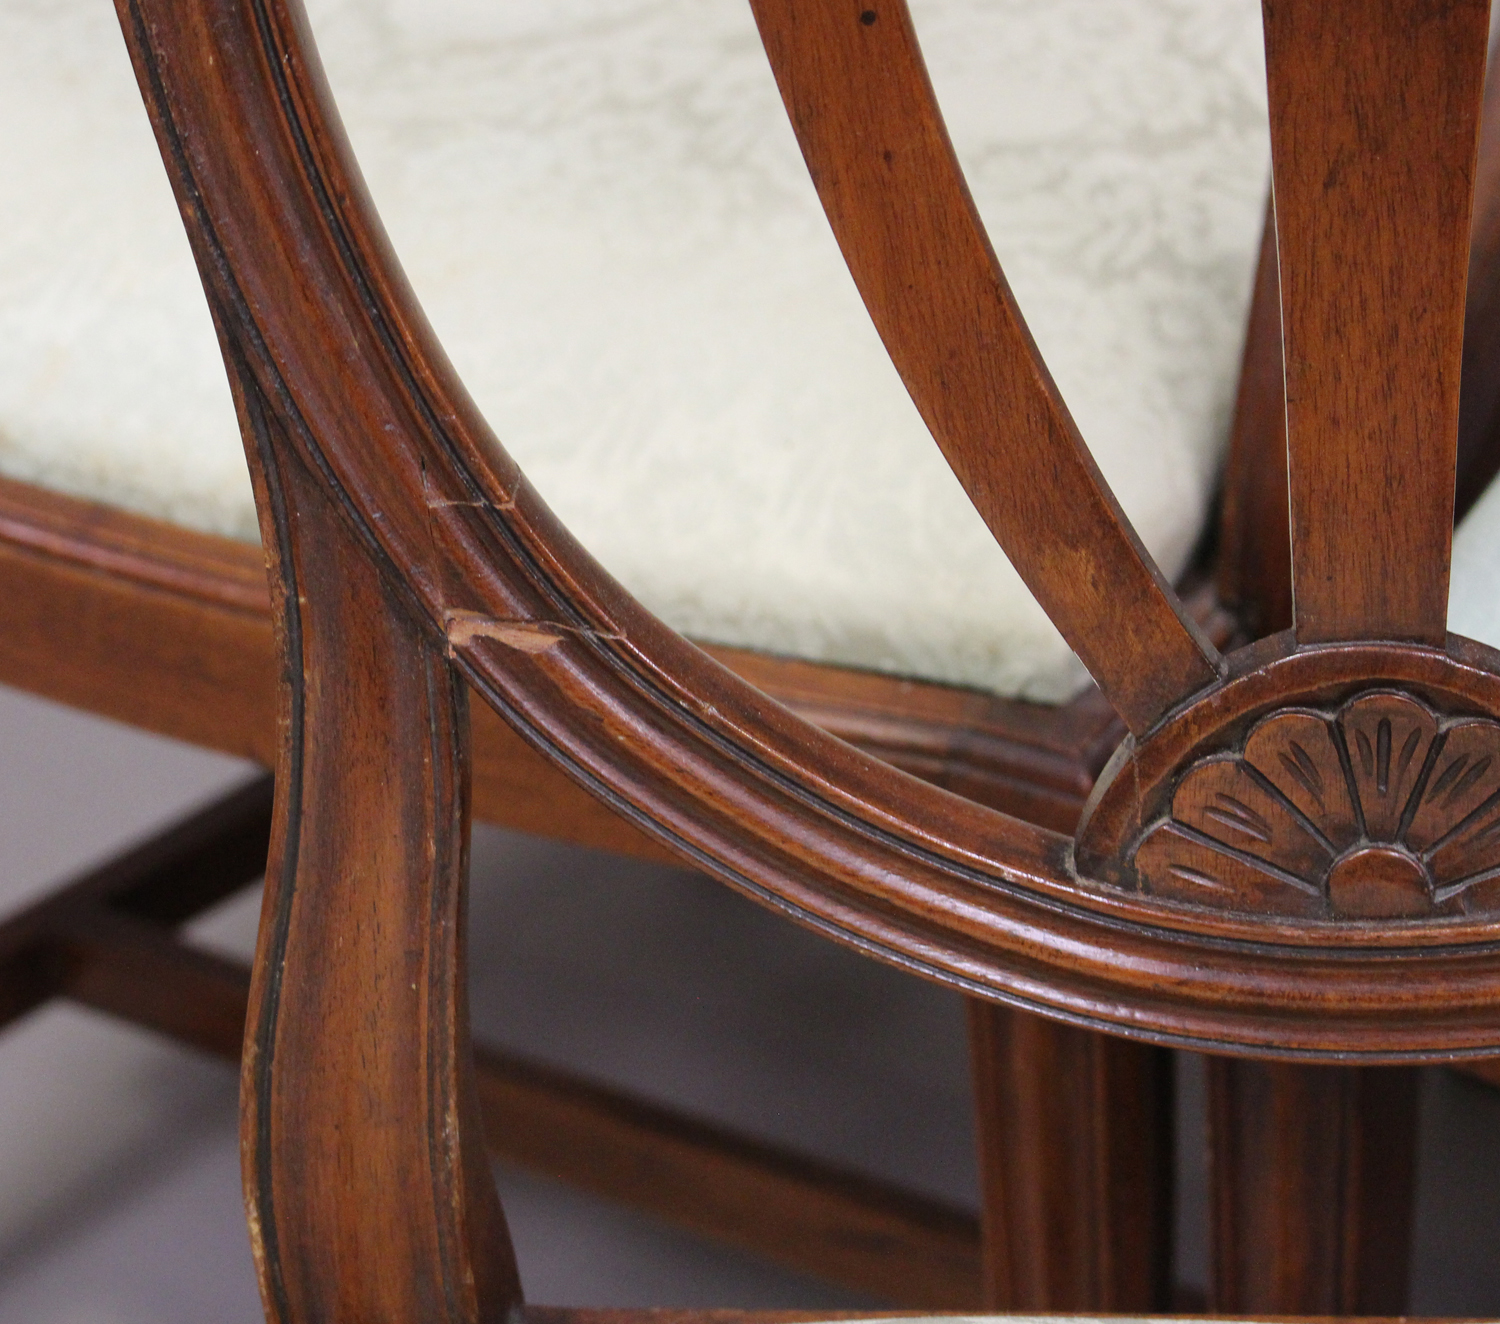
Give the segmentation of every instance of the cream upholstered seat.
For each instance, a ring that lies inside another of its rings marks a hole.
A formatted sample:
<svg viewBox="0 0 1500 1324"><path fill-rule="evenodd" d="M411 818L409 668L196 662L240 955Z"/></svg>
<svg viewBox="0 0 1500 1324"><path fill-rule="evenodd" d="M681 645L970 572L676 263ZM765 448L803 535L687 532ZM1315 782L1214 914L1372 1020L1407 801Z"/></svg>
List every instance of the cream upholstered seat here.
<svg viewBox="0 0 1500 1324"><path fill-rule="evenodd" d="M1077 691L1084 674L988 535L930 440L866 318L803 166L744 0L554 0L543 7L478 0L316 0L310 13L357 155L418 294L480 406L545 497L599 559L669 623L698 638L1056 701ZM1257 0L925 0L912 6L953 137L999 256L1058 382L1109 481L1167 575L1179 573L1204 525L1229 416L1267 176L1264 81ZM26 129L0 136L5 201L0 246L0 472L208 530L253 539L254 509L210 322L111 10L91 0L0 0L0 113Z"/></svg>

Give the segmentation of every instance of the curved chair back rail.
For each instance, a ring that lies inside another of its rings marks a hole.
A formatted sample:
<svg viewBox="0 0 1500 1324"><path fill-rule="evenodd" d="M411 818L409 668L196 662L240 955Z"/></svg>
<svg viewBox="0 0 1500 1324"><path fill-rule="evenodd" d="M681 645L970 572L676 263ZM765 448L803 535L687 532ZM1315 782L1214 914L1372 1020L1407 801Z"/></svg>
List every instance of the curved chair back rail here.
<svg viewBox="0 0 1500 1324"><path fill-rule="evenodd" d="M1295 627L1221 659L1195 630L1120 515L1035 352L967 198L901 0L755 0L766 48L844 254L914 399L988 524L1131 729L1099 785L1075 840L983 808L909 778L800 721L651 618L559 526L485 427L423 319L360 183L296 0L118 0L118 9L217 324L257 488L284 665L276 815L242 1071L245 1186L263 1294L272 1319L502 1319L521 1299L505 1226L479 1145L463 979L468 800L466 681L547 756L689 861L839 940L985 996L1135 1036L1271 1055L1402 1060L1499 1048L1500 655L1444 632L1468 226L1487 29L1485 0L1266 0L1277 233L1285 346Z"/></svg>
<svg viewBox="0 0 1500 1324"><path fill-rule="evenodd" d="M1484 58L1484 4L1358 6L1360 41L1335 51L1343 5L1274 5L1267 32L1287 352L1294 382L1291 439L1298 630L1223 662L1190 626L1113 506L1028 340L957 175L903 7L758 6L767 45L845 252L909 385L991 527L1082 653L1134 730L1101 789L1075 859L1072 841L927 787L815 731L715 664L642 611L559 527L488 432L427 328L358 179L298 9L277 0L206 0L188 10L137 0L120 11L222 336L277 565L296 746L299 615L324 610L299 568L315 490L382 577L390 612L409 619L518 730L598 794L701 867L842 940L976 992L1132 1035L1269 1052L1390 1059L1488 1049L1500 1042L1493 929L1484 901L1482 849L1439 879L1403 838L1362 823L1352 849L1376 852L1331 888L1329 866L1246 849L1179 822L1197 856L1162 868L1207 880L1191 898L1154 885L1133 854L1195 764L1234 753L1255 723L1289 705L1326 712L1364 689L1402 691L1434 715L1421 757L1438 759L1452 722L1500 713L1500 659L1443 633L1466 241ZM1328 847L1332 830L1246 772L1300 834ZM1302 514L1320 503L1339 531L1330 538ZM861 111L847 119L823 100L837 88ZM1284 904L1263 877L1322 906ZM339 669L357 669L364 651L353 634ZM1203 862L1223 856L1228 883ZM1240 825L1264 836L1261 811ZM887 168L907 187L880 187Z"/></svg>

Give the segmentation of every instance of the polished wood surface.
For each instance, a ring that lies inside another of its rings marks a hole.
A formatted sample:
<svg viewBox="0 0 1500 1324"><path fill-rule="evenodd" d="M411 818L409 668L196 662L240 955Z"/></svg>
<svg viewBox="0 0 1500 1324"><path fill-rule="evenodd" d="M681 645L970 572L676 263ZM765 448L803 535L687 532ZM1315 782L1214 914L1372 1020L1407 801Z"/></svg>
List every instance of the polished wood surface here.
<svg viewBox="0 0 1500 1324"><path fill-rule="evenodd" d="M645 613L558 527L487 431L429 334L365 199L298 13L267 0L245 13L204 0L213 20L169 18L150 0L126 7L127 29L234 375L256 391L288 448L317 478L382 572L483 698L539 750L647 832L732 885L865 950L964 988L1086 1024L1216 1049L1361 1055L1374 1060L1490 1050L1500 1029L1487 989L1500 962L1475 927L1445 929L1441 940L1407 921L1367 919L1298 929L1244 915L1200 910L1077 874L1069 838L947 795L827 737L708 659ZM1227 737L1222 724L1340 686L1402 684L1455 703L1454 716L1500 713L1493 656L1454 640L1442 652L1390 640L1340 652L1293 643L1284 657L1246 649L1229 659L1227 675L1126 750L1138 766L1155 765L1191 731L1199 745ZM1377 1013L1392 998L1408 1011L1396 1022ZM1352 55L1373 60L1384 48L1354 43Z"/></svg>
<svg viewBox="0 0 1500 1324"><path fill-rule="evenodd" d="M1411 1069L1310 1067L1292 1064L1210 1058L1208 1066L1210 1157L1214 1225L1210 1309L1227 1314L1369 1315L1402 1313L1406 1310L1415 1183L1418 1074Z"/></svg>
<svg viewBox="0 0 1500 1324"><path fill-rule="evenodd" d="M1280 633L1221 657L1138 547L1057 398L967 200L904 8L758 0L761 30L817 186L866 301L921 410L983 516L1099 680L1129 733L1099 780L1075 840L1064 804L1045 822L1027 822L923 782L810 724L646 614L559 527L492 438L436 345L381 233L323 84L304 18L293 0L120 0L120 15L216 318L268 533L274 611L281 632L278 834L245 1059L245 1142L262 1281L272 1317L497 1317L519 1302L497 1205L481 1172L478 1098L466 1063L460 922L467 758L463 679L520 740L661 847L826 934L1013 1009L981 1015L982 1098L1004 1103L1014 1134L986 1129L992 1291L1027 1219L1040 1228L1058 1190L1095 1182L1092 1233L1027 1235L1116 1291L1119 1193L1150 1179L1116 1177L1126 1159L1154 1170L1159 1108L1129 1103L1154 1049L1117 1046L1081 1026L1220 1051L1400 1062L1500 1046L1500 1012L1492 1005L1499 957L1484 909L1445 910L1445 887L1483 898L1483 732L1500 717L1500 655L1444 633L1467 229L1484 46L1483 6L1267 0L1278 268L1287 398L1294 634ZM1320 1135L1321 1067L1269 1067L1292 1102L1286 1126L1270 1134L1237 1103L1261 1067L1219 1092L1224 1159L1219 1221L1222 1292L1248 1274L1297 1299L1297 1255L1331 1237L1305 1281L1376 1279L1391 1245L1366 1231L1367 1191L1402 1187L1393 1167L1378 1182L1359 1081L1337 1076L1359 1120L1328 1143L1360 1183L1326 1188L1314 1164L1315 1201L1343 1211L1284 1237L1278 1201L1295 1185L1286 1156ZM1165 893L1156 878L1209 873L1197 858L1141 866L1143 835L1180 837L1300 880L1321 905L1295 914L1263 887L1203 899ZM1357 834L1338 835L1342 802L1313 804L1333 768L1290 737L1272 742L1299 786L1250 805L1238 786L1204 780L1244 775L1262 793L1255 734L1312 718L1331 731ZM1057 1079L1092 1082L1065 1128L1044 1110L1045 1082L1016 1068L1048 1059ZM1298 832L1329 849L1289 867L1212 831L1249 828L1288 851ZM1012 1177L1019 1138L1053 1155L1021 1200ZM1450 844L1480 862L1454 881L1435 866ZM1264 561L1245 596L1277 611ZM1076 1029L1041 1032L1014 1008L1074 1021ZM1272 342L1263 320L1248 361L1265 367ZM1237 1269L1228 1250L1246 1227L1258 1239ZM1107 1125L1128 1127L1149 1143L1128 1154ZM1409 755L1400 713L1425 712ZM1384 705L1371 726L1348 717L1362 703Z"/></svg>
<svg viewBox="0 0 1500 1324"><path fill-rule="evenodd" d="M971 1000L969 1011L982 1192L986 1309L1016 1311L1164 1311L1171 1307L1173 1103L1170 1055L1165 1050L1055 1023L1008 1008Z"/></svg>
<svg viewBox="0 0 1500 1324"><path fill-rule="evenodd" d="M1203 906L1311 918L1419 918L1436 914L1486 917L1497 906L1500 842L1500 724L1485 718L1448 720L1412 695L1390 688L1360 693L1335 710L1281 709L1255 723L1239 746L1198 759L1178 778L1172 792L1170 816L1153 827L1134 851L1135 878L1141 889Z"/></svg>
<svg viewBox="0 0 1500 1324"><path fill-rule="evenodd" d="M276 665L262 550L0 477L0 578L7 587L7 629L0 633L0 682L153 731L270 765L274 761ZM1060 707L1010 700L972 690L704 644L710 656L812 723L905 771L966 797L1061 831L1071 831L1096 777L1124 729L1096 690ZM674 863L675 857L544 759L484 704L471 709L474 813L482 821ZM1187 598L1204 631L1223 639L1233 626L1211 596L1200 589Z"/></svg>
<svg viewBox="0 0 1500 1324"><path fill-rule="evenodd" d="M1270 200L1256 276L1224 482L1217 583L1224 601L1237 613L1252 638L1291 627L1293 622L1286 447L1286 418L1274 207ZM1493 60L1487 73L1476 164L1465 303L1454 502L1455 522L1467 515L1500 469L1500 236L1500 83Z"/></svg>
<svg viewBox="0 0 1500 1324"><path fill-rule="evenodd" d="M275 663L263 558L258 548L206 536L0 478L0 581L5 585L5 629L0 631L0 681L76 707L271 766L275 752Z"/></svg>
<svg viewBox="0 0 1500 1324"><path fill-rule="evenodd" d="M1293 571L1298 638L1304 642L1383 638L1441 645L1445 637L1467 260L1489 12L1486 0L1437 4L1405 0L1264 0L1286 383Z"/></svg>
<svg viewBox="0 0 1500 1324"><path fill-rule="evenodd" d="M1274 203L1269 199L1250 306L1222 493L1217 585L1225 603L1234 611L1249 639L1288 629L1293 623L1291 552L1288 499L1286 414L1280 297Z"/></svg>
<svg viewBox="0 0 1500 1324"><path fill-rule="evenodd" d="M868 9L829 1L754 0L753 8L791 120L832 226L868 310L929 429L981 516L1044 608L1132 731L1143 732L1173 703L1215 679L1218 654L1176 602L1102 479L1029 334L968 193L928 79L905 0L888 0Z"/></svg>
<svg viewBox="0 0 1500 1324"><path fill-rule="evenodd" d="M1469 511L1500 469L1500 361L1500 77L1496 76L1497 62L1492 59L1487 80L1477 161L1468 273L1461 382L1455 514L1460 518Z"/></svg>
<svg viewBox="0 0 1500 1324"><path fill-rule="evenodd" d="M242 1165L251 1240L267 1316L273 1320L460 1320L501 1324L521 1295L503 1214L483 1150L467 1017L466 924L469 809L465 690L440 654L434 652L313 482L267 446L266 542L272 549L283 673L280 774L241 1071ZM252 419L257 407L241 395L237 404Z"/></svg>
<svg viewBox="0 0 1500 1324"><path fill-rule="evenodd" d="M633 1309L580 1309L526 1305L519 1313L519 1318L531 1324L739 1324L757 1321L767 1324L812 1324L816 1321L891 1317L891 1312L791 1311L762 1310L756 1311L725 1309L694 1310L661 1308Z"/></svg>
<svg viewBox="0 0 1500 1324"><path fill-rule="evenodd" d="M724 1241L806 1273L914 1309L975 1309L981 1302L980 1235L972 1213L700 1120L509 1052L478 1048L475 1078L486 1142L492 1156L650 1212L695 1234ZM0 924L0 1027L58 996L92 1007L233 1061L240 1061L250 989L249 967L183 941L177 927L261 875L271 824L271 781L264 777L208 806Z"/></svg>
<svg viewBox="0 0 1500 1324"><path fill-rule="evenodd" d="M979 1233L971 1217L735 1135L512 1055L479 1050L478 1086L491 1153L608 1196L637 1203L690 1230L728 1240L797 1268L916 1309L975 1309L980 1301ZM270 786L264 779L230 795L0 926L0 1024L54 996L65 996L238 1061L249 988L248 968L183 944L171 928L257 876L269 832ZM1386 1267L1405 1263L1400 1253L1387 1254L1411 1216L1398 1179L1411 1148L1383 1108L1359 1167L1350 1166L1336 1140L1360 1120L1339 1085L1359 1072L1280 1065L1270 1085L1247 1065L1213 1064L1216 1097L1228 1087L1242 1126L1275 1111L1276 1128L1234 1141L1260 1160L1250 1166L1228 1154L1216 1159L1215 1189L1254 1219L1343 1219L1352 1207L1383 1232ZM1093 1253L1070 1224L1070 1197L1088 1208L1107 1188L1088 1181L1087 1154L1049 1159L1029 1141L1031 1124L1057 1140L1068 1132L1047 1106L1074 1116L1085 1106L1095 1073L1032 1073L1032 1062L1057 1059L1040 1051L1031 1060L1011 1053L1010 1089L1030 1087L1032 1115L1001 1100L1001 1090L977 1080L981 1132L1021 1150L1039 1183L1033 1194L1012 1187L1012 1199L1060 1202L1035 1231L1090 1261ZM1344 1244L1337 1229L1288 1226L1278 1243L1284 1264L1260 1242L1250 1283L1292 1280L1302 1301L1348 1290L1348 1277L1328 1255ZM1312 1173L1336 1194L1275 1215L1288 1181ZM1138 1054L1129 1044L1016 1017L1022 1032L1058 1036L1087 1053L1090 1040ZM1120 1116L1118 1088L1101 1118L1122 1141L1161 1133L1135 1130ZM1231 1226L1222 1242L1241 1266L1257 1242ZM1333 1286L1316 1287L1306 1249L1314 1241L1326 1250L1320 1263ZM1469 1074L1500 1086L1494 1064L1475 1063ZM1032 1239L1038 1265L1060 1263ZM1235 1133L1220 1126L1215 1152ZM1084 1111L1081 1135L1100 1122ZM1313 1128L1309 1138L1293 1141L1298 1128ZM1073 1097L1045 1094L1051 1083ZM1007 1305L991 1292L988 1309ZM1145 1258L1121 1266L1136 1272ZM1281 1148L1260 1152L1279 1136ZM1128 1204L1130 1186L1116 1186Z"/></svg>

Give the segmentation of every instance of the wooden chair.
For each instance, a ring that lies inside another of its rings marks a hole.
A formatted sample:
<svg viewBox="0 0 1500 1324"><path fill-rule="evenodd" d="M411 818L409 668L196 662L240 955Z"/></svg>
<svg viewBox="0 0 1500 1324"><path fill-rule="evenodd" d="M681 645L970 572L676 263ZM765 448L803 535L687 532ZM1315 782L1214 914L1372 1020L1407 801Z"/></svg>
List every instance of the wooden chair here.
<svg viewBox="0 0 1500 1324"><path fill-rule="evenodd" d="M284 665L278 811L245 1062L247 1185L268 1308L277 1317L493 1316L518 1300L498 1209L479 1155L482 1090L512 1143L524 1108L611 1106L501 1063L477 1086L468 1066L462 994L462 897L469 786L466 681L509 726L475 708L474 802L517 826L545 826L576 805L580 839L670 852L838 938L971 993L985 1146L989 1295L995 1304L1148 1308L1166 1305L1166 1056L1150 1042L1331 1061L1402 1061L1485 1051L1495 1044L1485 889L1495 655L1444 632L1472 165L1483 79L1484 7L1276 8L1267 16L1290 393L1292 526L1265 516L1280 489L1274 262L1264 261L1227 501L1224 585L1247 619L1279 624L1288 546L1297 588L1295 626L1222 658L1133 540L1040 366L967 202L901 6L864 10L760 1L756 13L800 139L855 277L915 400L985 518L1130 731L1093 793L1075 841L1066 834L1116 732L1096 699L1042 723L1024 707L725 655L758 689L652 621L566 537L487 433L430 337L363 198L296 14L277 4L122 5L122 18L210 295L256 474ZM116 715L267 759L266 642L255 568L204 544L13 489L6 552L35 614L7 639L12 677ZM1410 1073L1216 1060L1212 1071L1219 1186L1218 1309L1390 1309L1399 1297L1402 1188L1413 1104ZM267 790L262 789L9 928L6 1011L62 991L222 1048L234 1039L246 992L238 974L175 946L160 930L254 873ZM928 1263L963 1240L950 1219L802 1173L773 1188L885 1239ZM1349 493L1370 518L1334 539L1319 519ZM615 1110L626 1143L662 1145L669 1127ZM775 1163L746 1154L736 1177L748 1209ZM140 666L129 680L91 665L112 644ZM1475 491L1487 461L1474 444L1459 471ZM989 356L939 358L977 330ZM184 681L169 705L141 674ZM1046 487L1006 481L1013 471L1049 473ZM921 217L889 206L903 196L928 201ZM703 1152L674 1135L689 1174Z"/></svg>
<svg viewBox="0 0 1500 1324"><path fill-rule="evenodd" d="M268 764L274 760L274 656L262 557L256 548L14 481L0 481L0 558L9 607L0 676L35 692ZM505 1054L482 1052L479 1077L495 1151L860 1289L914 1306L973 1306L981 1300L980 1237L973 1215L753 1141ZM57 994L83 1000L221 1053L238 1055L247 975L178 944L169 930L257 874L269 821L269 786L230 799L6 927L6 1017ZM1056 708L951 687L718 647L714 655L822 726L931 781L1058 829L1071 829L1097 770L1120 735L1116 718L1096 692ZM660 859L675 859L538 757L487 708L474 712L475 809L482 819ZM1093 1255L1087 1241L1069 1238L1059 1268L1015 1300L1088 1302L1097 1296L1095 1271L1082 1272L1069 1257ZM646 1163L678 1173L675 1185L647 1190L635 1176ZM1071 1204L1078 1194L1065 1182L1055 1197Z"/></svg>

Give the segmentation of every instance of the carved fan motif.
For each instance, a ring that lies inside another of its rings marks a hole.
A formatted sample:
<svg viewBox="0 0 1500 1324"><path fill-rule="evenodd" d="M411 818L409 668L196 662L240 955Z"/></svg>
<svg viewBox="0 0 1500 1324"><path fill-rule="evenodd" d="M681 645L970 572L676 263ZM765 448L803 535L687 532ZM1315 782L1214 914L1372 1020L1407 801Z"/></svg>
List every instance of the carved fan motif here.
<svg viewBox="0 0 1500 1324"><path fill-rule="evenodd" d="M1275 712L1252 728L1239 751L1209 756L1189 767L1173 794L1170 814L1146 831L1132 860L1142 889L1153 894L1228 909L1285 915L1390 918L1484 911L1500 899L1500 723L1484 718L1444 719L1409 694L1380 690L1357 696L1333 714L1298 708Z"/></svg>

